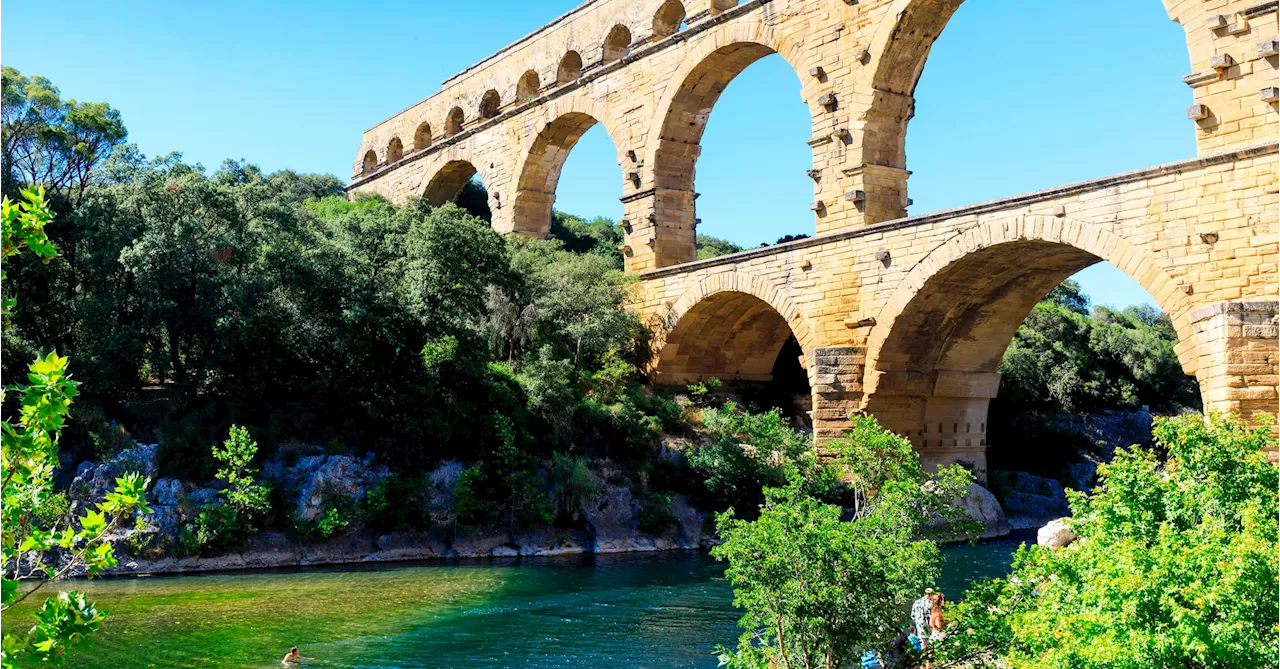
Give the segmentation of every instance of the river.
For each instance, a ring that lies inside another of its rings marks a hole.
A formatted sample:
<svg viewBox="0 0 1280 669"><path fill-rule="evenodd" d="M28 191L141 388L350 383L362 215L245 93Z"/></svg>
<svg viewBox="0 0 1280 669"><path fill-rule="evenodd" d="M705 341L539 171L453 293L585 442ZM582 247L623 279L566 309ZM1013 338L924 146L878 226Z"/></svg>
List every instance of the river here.
<svg viewBox="0 0 1280 669"><path fill-rule="evenodd" d="M276 667L289 646L298 645L310 660L302 666L350 669L408 667L716 667L715 645L736 643L739 612L732 607L732 590L722 577L723 566L702 552L678 552L505 560L443 562L96 580L76 585L110 615L90 648L77 651L67 665L90 669L129 669L155 667L243 668ZM947 558L941 589L957 598L972 579L1003 575L1020 540L1008 539L943 548ZM28 619L29 607L6 614L6 624Z"/></svg>

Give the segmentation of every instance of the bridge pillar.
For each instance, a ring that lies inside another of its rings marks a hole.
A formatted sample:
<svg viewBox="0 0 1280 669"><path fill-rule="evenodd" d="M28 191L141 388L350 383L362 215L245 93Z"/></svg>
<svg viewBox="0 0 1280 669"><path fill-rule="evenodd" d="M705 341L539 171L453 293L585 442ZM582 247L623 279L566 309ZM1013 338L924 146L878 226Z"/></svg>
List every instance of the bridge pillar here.
<svg viewBox="0 0 1280 669"><path fill-rule="evenodd" d="M532 238L546 238L550 233L550 222L556 194L528 189L519 189L509 215L503 216L494 211L492 221L493 227L498 232L504 234L513 233Z"/></svg>
<svg viewBox="0 0 1280 669"><path fill-rule="evenodd" d="M627 271L640 271L665 267L696 260L695 219L695 193L686 190L655 188L623 197L626 241L623 250Z"/></svg>
<svg viewBox="0 0 1280 669"><path fill-rule="evenodd" d="M816 445L820 450L823 443L846 434L849 427L849 415L859 410L863 395L863 376L866 358L866 347L856 346L814 347L808 366L808 370L812 395L812 421Z"/></svg>
<svg viewBox="0 0 1280 669"><path fill-rule="evenodd" d="M1206 411L1235 412L1250 420L1261 414L1275 415L1277 403L1280 399L1280 353L1277 348L1280 331L1280 306L1274 301L1233 301L1218 303L1197 309L1188 314L1193 333L1190 339L1179 343L1179 356L1197 377Z"/></svg>
<svg viewBox="0 0 1280 669"><path fill-rule="evenodd" d="M886 429L907 437L920 455L922 463L929 470L941 465L960 463L971 469L979 482L985 482L987 466L986 451L986 433L989 402L998 393L1000 374L992 372L939 371L930 373L910 372L879 372L871 385L871 393L862 409L874 416Z"/></svg>

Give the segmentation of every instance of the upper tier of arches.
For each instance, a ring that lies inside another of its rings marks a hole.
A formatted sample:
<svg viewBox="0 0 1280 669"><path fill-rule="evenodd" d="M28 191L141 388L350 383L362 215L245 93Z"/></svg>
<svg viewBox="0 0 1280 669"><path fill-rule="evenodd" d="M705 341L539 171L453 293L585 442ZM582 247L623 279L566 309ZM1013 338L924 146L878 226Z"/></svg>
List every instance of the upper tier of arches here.
<svg viewBox="0 0 1280 669"><path fill-rule="evenodd" d="M424 194L439 172L461 159L486 173L495 227L505 231L537 231L543 224L543 206L526 206L537 193L550 207L555 179L530 187L527 174L554 174L539 164L550 154L530 150L569 110L584 113L605 127L618 149L629 269L642 270L692 261L697 220L695 175L702 133L721 91L749 65L764 56L779 53L796 73L811 120L813 200L807 202L818 234L905 217L907 198L906 126L915 109L914 90L932 46L961 0L885 0L849 4L841 0L599 0L586 4L445 83L445 90L366 132L356 164L354 190L373 190L397 200ZM1187 129L1196 133L1202 153L1275 139L1274 125L1256 122L1276 115L1276 104L1261 97L1255 83L1274 85L1277 58L1258 45L1276 34L1276 9L1237 0L1222 0L1215 4L1165 1L1166 12L1187 29L1192 86L1197 103ZM752 137L742 137L744 159L750 160ZM1218 86L1200 85L1211 74ZM1212 27L1220 14L1226 26Z"/></svg>

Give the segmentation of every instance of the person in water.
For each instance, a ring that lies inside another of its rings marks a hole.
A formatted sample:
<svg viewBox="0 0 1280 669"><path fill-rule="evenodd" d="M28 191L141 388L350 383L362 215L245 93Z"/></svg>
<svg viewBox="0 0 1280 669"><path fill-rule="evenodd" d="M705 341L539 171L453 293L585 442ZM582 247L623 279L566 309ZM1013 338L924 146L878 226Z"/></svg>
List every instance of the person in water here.
<svg viewBox="0 0 1280 669"><path fill-rule="evenodd" d="M291 648L282 661L282 664L288 666L294 665L300 661L308 658L303 658L300 653L299 648L295 646Z"/></svg>

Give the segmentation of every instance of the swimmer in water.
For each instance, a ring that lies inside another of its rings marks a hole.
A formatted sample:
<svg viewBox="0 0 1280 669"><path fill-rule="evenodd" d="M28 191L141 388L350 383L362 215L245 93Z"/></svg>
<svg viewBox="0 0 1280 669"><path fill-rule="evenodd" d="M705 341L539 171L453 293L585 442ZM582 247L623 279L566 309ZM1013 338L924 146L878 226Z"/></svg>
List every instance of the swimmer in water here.
<svg viewBox="0 0 1280 669"><path fill-rule="evenodd" d="M291 648L284 658L282 660L282 665L291 666L304 659L300 654L299 648L295 646Z"/></svg>

